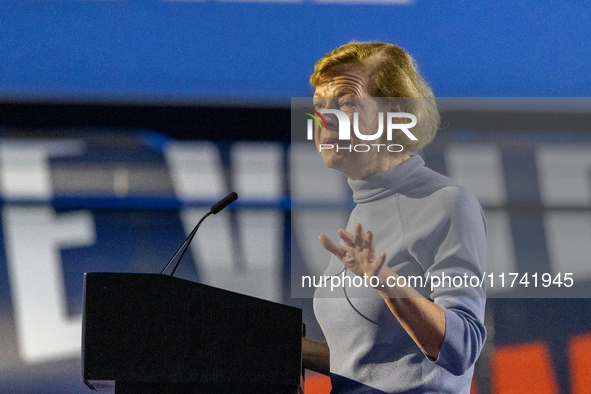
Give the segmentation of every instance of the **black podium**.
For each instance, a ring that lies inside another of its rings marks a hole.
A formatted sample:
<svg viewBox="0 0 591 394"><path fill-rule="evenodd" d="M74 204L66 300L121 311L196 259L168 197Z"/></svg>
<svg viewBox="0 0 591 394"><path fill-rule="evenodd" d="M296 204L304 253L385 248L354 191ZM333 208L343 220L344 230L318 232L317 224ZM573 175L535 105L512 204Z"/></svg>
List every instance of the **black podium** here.
<svg viewBox="0 0 591 394"><path fill-rule="evenodd" d="M302 313L300 309L168 276L156 274L86 273L85 277L82 356L83 381L93 390L121 393L179 393L262 394L301 393L301 355Z"/></svg>

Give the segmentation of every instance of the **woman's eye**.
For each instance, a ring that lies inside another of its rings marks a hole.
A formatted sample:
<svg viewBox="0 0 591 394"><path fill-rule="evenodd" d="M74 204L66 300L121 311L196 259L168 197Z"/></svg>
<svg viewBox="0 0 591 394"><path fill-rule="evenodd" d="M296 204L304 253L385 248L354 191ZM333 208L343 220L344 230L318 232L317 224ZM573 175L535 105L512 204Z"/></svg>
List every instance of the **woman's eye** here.
<svg viewBox="0 0 591 394"><path fill-rule="evenodd" d="M341 107L347 107L352 106L352 102L348 101L344 101L340 103Z"/></svg>
<svg viewBox="0 0 591 394"><path fill-rule="evenodd" d="M322 109L322 105L320 104L315 104L315 107L317 110Z"/></svg>

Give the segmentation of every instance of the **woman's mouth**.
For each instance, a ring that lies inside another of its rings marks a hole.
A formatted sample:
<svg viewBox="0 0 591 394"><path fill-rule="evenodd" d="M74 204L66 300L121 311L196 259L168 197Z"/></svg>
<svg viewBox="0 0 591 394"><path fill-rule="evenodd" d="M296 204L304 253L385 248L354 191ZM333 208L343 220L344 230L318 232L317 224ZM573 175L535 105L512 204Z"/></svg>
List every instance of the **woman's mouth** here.
<svg viewBox="0 0 591 394"><path fill-rule="evenodd" d="M338 139L333 137L328 137L330 138L324 138L322 142L322 144L329 144L334 145L338 144L339 140Z"/></svg>

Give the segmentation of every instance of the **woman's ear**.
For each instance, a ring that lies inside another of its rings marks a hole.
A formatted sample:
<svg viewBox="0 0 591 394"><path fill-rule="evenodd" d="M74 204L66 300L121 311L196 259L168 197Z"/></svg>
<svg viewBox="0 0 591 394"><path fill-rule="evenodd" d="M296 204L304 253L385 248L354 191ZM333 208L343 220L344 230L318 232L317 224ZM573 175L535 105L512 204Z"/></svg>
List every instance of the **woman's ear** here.
<svg viewBox="0 0 591 394"><path fill-rule="evenodd" d="M388 102L388 112L405 112L406 106L406 100L403 98L390 98Z"/></svg>

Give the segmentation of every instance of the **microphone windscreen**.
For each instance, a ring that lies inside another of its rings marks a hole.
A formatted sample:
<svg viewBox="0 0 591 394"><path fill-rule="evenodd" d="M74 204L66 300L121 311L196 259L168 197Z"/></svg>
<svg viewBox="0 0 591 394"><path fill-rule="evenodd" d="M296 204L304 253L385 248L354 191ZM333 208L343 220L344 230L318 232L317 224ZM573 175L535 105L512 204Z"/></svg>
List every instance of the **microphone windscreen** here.
<svg viewBox="0 0 591 394"><path fill-rule="evenodd" d="M216 214L225 208L230 204L235 201L238 197L237 193L233 192L228 195L213 205L210 209L213 214Z"/></svg>

